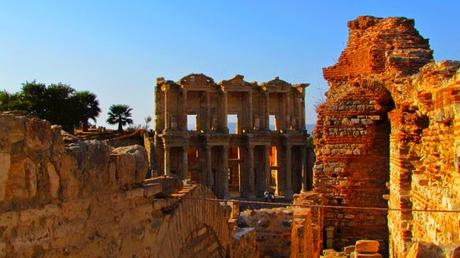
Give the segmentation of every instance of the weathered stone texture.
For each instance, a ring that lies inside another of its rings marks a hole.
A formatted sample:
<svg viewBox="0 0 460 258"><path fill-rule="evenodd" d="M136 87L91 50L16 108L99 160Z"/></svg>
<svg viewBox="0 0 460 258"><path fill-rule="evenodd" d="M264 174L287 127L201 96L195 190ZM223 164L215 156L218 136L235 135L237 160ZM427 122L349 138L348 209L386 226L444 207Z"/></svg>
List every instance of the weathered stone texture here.
<svg viewBox="0 0 460 258"><path fill-rule="evenodd" d="M323 203L322 196L316 193L310 192L306 192L294 195L294 202L295 206L279 208L248 210L241 212L238 218L238 229L254 230L256 237L256 243L261 257L271 257L314 258L319 257L322 247L323 230L322 226L323 216L322 218L323 210L317 207L308 207L312 205L319 205ZM242 256L245 257L255 257L253 256Z"/></svg>
<svg viewBox="0 0 460 258"><path fill-rule="evenodd" d="M239 224L243 224L255 228L257 236L257 242L259 246L262 257L266 256L285 257L289 257L290 253L291 237L291 227L293 216L293 210L286 208L274 208L272 209L246 210L241 213L239 220L240 220Z"/></svg>
<svg viewBox="0 0 460 258"><path fill-rule="evenodd" d="M67 146L63 144L59 127L51 127L47 121L8 114L0 113L0 180L1 199L0 204L0 257L225 257L230 254L231 233L228 226L229 211L219 203L205 200L216 197L209 190L200 186L184 186L171 183L167 180L144 180L148 165L145 150L140 146L132 146L113 149L105 143L97 141L76 142ZM164 198L157 198L159 193ZM244 250L244 244L239 250Z"/></svg>
<svg viewBox="0 0 460 258"><path fill-rule="evenodd" d="M338 248L351 244L359 239L371 239L380 240L383 254L387 248L392 257L405 257L411 246L419 241L432 242L447 253L452 243L459 243L459 229L460 215L456 213L423 212L415 210L460 210L459 194L460 178L458 166L457 119L459 96L459 62L444 62L434 63L428 41L419 35L412 20L404 18L387 18L361 17L349 23L350 35L347 46L336 65L324 69L324 75L330 86L327 96L327 101L318 108L318 123L314 133L317 159L314 169L314 190L324 194L329 204L340 206L355 206L402 209L386 213L377 209L373 211L354 209L327 209L325 215L325 227L334 227L334 244Z"/></svg>
<svg viewBox="0 0 460 258"><path fill-rule="evenodd" d="M239 228L233 235L231 252L231 257L238 258L243 257L252 258L252 257L256 258L260 257L260 254L257 243L257 236L256 232L254 228Z"/></svg>

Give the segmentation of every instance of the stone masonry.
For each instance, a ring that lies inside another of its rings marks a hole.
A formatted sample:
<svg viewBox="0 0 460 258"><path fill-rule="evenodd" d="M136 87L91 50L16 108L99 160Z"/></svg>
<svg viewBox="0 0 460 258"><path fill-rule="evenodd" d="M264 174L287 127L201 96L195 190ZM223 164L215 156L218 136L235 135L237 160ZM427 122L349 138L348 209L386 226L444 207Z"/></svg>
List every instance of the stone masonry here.
<svg viewBox="0 0 460 258"><path fill-rule="evenodd" d="M216 202L205 200L216 197L203 186L191 185L182 187L180 181L169 178L160 178L144 180L148 166L145 149L138 145L116 148L99 141L81 141L68 145L63 144L60 127L52 126L44 120L0 112L0 231L0 257L206 257L229 257L232 248L251 254L244 241L232 240L228 225L229 209Z"/></svg>
<svg viewBox="0 0 460 258"><path fill-rule="evenodd" d="M216 84L213 79L201 74L191 74L175 82L158 78L155 94L155 119L156 123L155 154L157 161L157 170L167 175L175 175L182 179L188 179L208 186L219 197L238 196L247 198L262 197L266 190L291 198L293 193L310 187L311 175L307 175L307 134L305 128L305 111L304 96L306 84L292 85L278 78L263 84L245 82L243 76L239 75ZM236 121L236 131L229 132L228 119L232 115ZM270 128L269 124L270 116L273 120L275 128ZM187 126L191 123L195 123L194 129Z"/></svg>
<svg viewBox="0 0 460 258"><path fill-rule="evenodd" d="M423 212L423 210L460 210L460 182L457 132L459 97L459 63L447 61L435 63L427 40L420 36L411 19L395 17L385 19L365 16L349 22L349 37L347 45L336 65L324 69L324 76L329 83L326 102L318 107L318 122L314 132L317 159L314 168L314 190L324 194L329 205L349 207L353 206L401 209L392 211L349 209L325 209L324 228L332 228L334 248L342 248L360 239L372 239L380 241L380 252L395 257L406 257L411 247L418 248L421 242L433 243L441 252L447 255L460 243L459 233L460 213Z"/></svg>

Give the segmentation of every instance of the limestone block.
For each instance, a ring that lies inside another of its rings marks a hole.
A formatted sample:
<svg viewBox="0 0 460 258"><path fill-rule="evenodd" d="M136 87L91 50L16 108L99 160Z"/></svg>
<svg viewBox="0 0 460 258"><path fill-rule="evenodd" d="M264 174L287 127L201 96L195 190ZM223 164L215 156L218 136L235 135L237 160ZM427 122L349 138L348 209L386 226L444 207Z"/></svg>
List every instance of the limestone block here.
<svg viewBox="0 0 460 258"><path fill-rule="evenodd" d="M50 145L52 141L52 134L49 122L34 118L32 119L27 119L25 125L25 148L29 150L36 150L34 151L46 150Z"/></svg>
<svg viewBox="0 0 460 258"><path fill-rule="evenodd" d="M12 160L5 189L5 199L11 201L20 200L24 200L35 197L37 190L37 176L39 172L38 164L31 160L30 158L22 156L23 157L18 157L14 160Z"/></svg>
<svg viewBox="0 0 460 258"><path fill-rule="evenodd" d="M57 198L59 193L60 183L60 179L53 164L50 162L48 162L46 167L49 180L49 184L50 196L53 198Z"/></svg>
<svg viewBox="0 0 460 258"><path fill-rule="evenodd" d="M379 242L375 240L358 240L355 245L355 249L357 253L374 253L378 252L379 248Z"/></svg>
<svg viewBox="0 0 460 258"><path fill-rule="evenodd" d="M422 242L415 242L411 247L406 257L407 258L425 258L423 257L438 258L445 257L443 253L443 250L438 246L432 243Z"/></svg>
<svg viewBox="0 0 460 258"><path fill-rule="evenodd" d="M165 197L170 195L173 193L177 192L181 189L183 188L183 184L181 180L179 178L170 176L161 176L159 177L151 178L144 180L143 184L147 187L152 184L160 184L161 186L161 192L159 192L154 196L159 197Z"/></svg>
<svg viewBox="0 0 460 258"><path fill-rule="evenodd" d="M355 247L354 245L350 245L350 246L343 247L345 248L343 249L346 254L350 254L355 251Z"/></svg>
<svg viewBox="0 0 460 258"><path fill-rule="evenodd" d="M15 116L11 114L2 113L0 116L0 152L9 152L11 148L11 144L22 141L24 140L24 136L25 116Z"/></svg>
<svg viewBox="0 0 460 258"><path fill-rule="evenodd" d="M382 258L382 255L378 253L361 253L355 252L354 258Z"/></svg>
<svg viewBox="0 0 460 258"><path fill-rule="evenodd" d="M73 158L73 156L66 153L63 156L60 162L60 168L59 173L61 188L61 192L62 196L61 197L67 200L75 198L78 196L80 188L80 183L77 177L78 173L77 160Z"/></svg>
<svg viewBox="0 0 460 258"><path fill-rule="evenodd" d="M11 162L11 155L8 153L0 152L0 201L3 201L5 197L7 182L9 174Z"/></svg>
<svg viewBox="0 0 460 258"><path fill-rule="evenodd" d="M115 161L117 169L117 175L120 180L120 185L124 185L128 184L139 183L143 181L147 173L149 164L146 151L142 146L138 145L133 145L131 146L120 147L113 150L111 154L111 158Z"/></svg>

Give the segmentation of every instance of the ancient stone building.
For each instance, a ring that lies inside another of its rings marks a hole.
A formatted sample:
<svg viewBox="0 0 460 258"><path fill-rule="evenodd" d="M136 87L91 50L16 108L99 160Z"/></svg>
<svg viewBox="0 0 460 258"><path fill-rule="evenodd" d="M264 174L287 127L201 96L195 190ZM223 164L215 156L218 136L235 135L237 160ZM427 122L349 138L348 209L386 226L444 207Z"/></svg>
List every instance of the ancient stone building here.
<svg viewBox="0 0 460 258"><path fill-rule="evenodd" d="M321 238L321 215L319 210L299 207L280 209L279 218L273 218L273 233L263 225L247 225L243 228L236 227L239 209L231 209L229 205L215 201L215 195L205 186L193 184L184 185L177 178L167 177L146 178L148 164L146 150L139 145L114 148L103 141L95 140L64 143L60 126L52 126L46 121L21 115L0 112L0 212L0 257L145 257L160 258L211 257L220 258L261 257L260 253L266 250L279 257L318 257L320 249L309 240ZM268 237L281 228L285 240L274 248L269 247L270 243L278 242L278 238ZM297 203L316 201L317 195L307 195L300 199L296 198ZM285 220L293 220L289 224Z"/></svg>
<svg viewBox="0 0 460 258"><path fill-rule="evenodd" d="M207 186L213 190L218 197L239 196L248 198L261 197L266 190L274 191L278 194L290 198L294 192L299 192L302 188L307 189L312 177L307 174L307 134L305 128L305 112L304 95L306 84L292 85L277 78L269 82L260 84L246 82L240 74L231 79L216 83L210 78L202 74L191 74L175 82L158 78L155 94L155 120L157 169L167 175L175 175L182 179L189 179ZM234 132L229 130L234 122Z"/></svg>
<svg viewBox="0 0 460 258"><path fill-rule="evenodd" d="M337 249L364 238L380 240L383 248L382 253L388 252L393 257L407 257L409 250L424 248L424 242L429 242L436 255L423 255L423 251L413 251L422 257L447 257L460 241L460 214L453 212L433 212L424 210L460 210L460 187L458 134L459 112L459 62L445 62L435 63L427 39L422 38L414 26L414 21L406 18L390 18L361 17L348 23L349 37L346 49L342 53L337 64L324 69L324 76L329 84L326 102L318 108L318 121L314 134L317 158L314 168L314 191L324 194L328 204L342 207L345 209L325 209L324 226L331 236ZM375 207L376 209L366 210L352 207ZM387 212L386 207L393 209Z"/></svg>

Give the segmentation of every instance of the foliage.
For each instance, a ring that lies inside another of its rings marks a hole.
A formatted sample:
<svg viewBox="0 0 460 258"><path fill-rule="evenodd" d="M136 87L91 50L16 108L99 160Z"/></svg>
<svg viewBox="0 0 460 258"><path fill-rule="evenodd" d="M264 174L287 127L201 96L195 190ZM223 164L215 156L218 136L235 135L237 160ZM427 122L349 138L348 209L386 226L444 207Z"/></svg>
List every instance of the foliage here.
<svg viewBox="0 0 460 258"><path fill-rule="evenodd" d="M97 99L96 95L88 91L83 91L81 92L77 92L72 96L71 101L75 105L74 107L78 110L79 118L80 123L81 121L83 131L88 131L89 122L88 120L90 119L96 122L96 118L101 111L99 107L99 103Z"/></svg>
<svg viewBox="0 0 460 258"><path fill-rule="evenodd" d="M313 136L309 136L308 139L307 146L312 149L315 149L314 140L313 141Z"/></svg>
<svg viewBox="0 0 460 258"><path fill-rule="evenodd" d="M123 126L132 124L134 122L131 118L132 114L131 115L132 108L131 108L127 105L120 104L111 105L109 109L107 123L115 125L116 124L118 124L118 131L123 131Z"/></svg>
<svg viewBox="0 0 460 258"><path fill-rule="evenodd" d="M148 130L150 128L150 124L152 120L152 117L151 116L147 116L144 120L145 124L143 128L143 129Z"/></svg>
<svg viewBox="0 0 460 258"><path fill-rule="evenodd" d="M81 123L87 127L89 118L95 121L100 112L99 104L96 95L87 91L79 92L67 85L60 83L47 85L34 81L23 83L21 91L14 93L9 93L5 91L0 92L0 111L22 110L47 120L54 124L58 124L62 126L64 130L72 132Z"/></svg>

